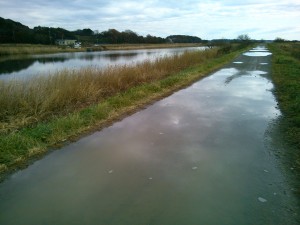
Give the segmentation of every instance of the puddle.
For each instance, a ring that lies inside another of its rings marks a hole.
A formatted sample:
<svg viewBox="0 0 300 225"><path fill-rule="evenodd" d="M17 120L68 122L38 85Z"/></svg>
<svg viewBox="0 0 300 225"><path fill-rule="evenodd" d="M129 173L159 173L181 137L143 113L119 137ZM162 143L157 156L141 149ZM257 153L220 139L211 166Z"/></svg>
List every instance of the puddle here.
<svg viewBox="0 0 300 225"><path fill-rule="evenodd" d="M258 200L263 203L267 202L267 200L261 197L258 197Z"/></svg>
<svg viewBox="0 0 300 225"><path fill-rule="evenodd" d="M264 75L268 74L268 72L257 70L253 71L247 71L247 74L253 76L257 76Z"/></svg>
<svg viewBox="0 0 300 225"><path fill-rule="evenodd" d="M259 46L257 47L256 47L250 50L251 51L268 51L268 49L264 46Z"/></svg>
<svg viewBox="0 0 300 225"><path fill-rule="evenodd" d="M256 52L247 52L242 55L253 57L263 57L267 56L272 55L272 53L265 51L267 52L258 51Z"/></svg>
<svg viewBox="0 0 300 225"><path fill-rule="evenodd" d="M266 73L268 72L257 70L253 71L239 70L230 71L233 73L224 80L225 84L229 84L231 82L235 79L245 77L245 76L252 77L263 76L269 73Z"/></svg>
<svg viewBox="0 0 300 225"><path fill-rule="evenodd" d="M232 62L235 64L243 64L243 62Z"/></svg>
<svg viewBox="0 0 300 225"><path fill-rule="evenodd" d="M248 51L252 52L267 52L270 50L266 49L253 49Z"/></svg>
<svg viewBox="0 0 300 225"><path fill-rule="evenodd" d="M255 48L254 48L243 54L243 55L253 57L262 57L272 55L272 53L270 53L268 49L263 46L259 46Z"/></svg>

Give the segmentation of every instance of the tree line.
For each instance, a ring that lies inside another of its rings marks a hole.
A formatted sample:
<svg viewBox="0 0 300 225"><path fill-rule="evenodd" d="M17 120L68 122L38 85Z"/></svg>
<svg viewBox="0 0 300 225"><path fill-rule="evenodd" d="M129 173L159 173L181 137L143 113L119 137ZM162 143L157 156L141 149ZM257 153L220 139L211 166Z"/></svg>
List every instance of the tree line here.
<svg viewBox="0 0 300 225"><path fill-rule="evenodd" d="M32 29L18 22L9 19L5 19L0 17L0 43L17 43L40 44L47 44L45 45L55 44L56 39L70 39L79 41L85 44L112 44L135 43L200 43L204 42L201 38L193 36L183 35L172 35L165 38L158 37L150 35L142 36L130 30L126 30L121 32L115 29L111 29L102 32L94 31L88 28L74 31L69 31L65 29L61 28L44 27L38 26Z"/></svg>

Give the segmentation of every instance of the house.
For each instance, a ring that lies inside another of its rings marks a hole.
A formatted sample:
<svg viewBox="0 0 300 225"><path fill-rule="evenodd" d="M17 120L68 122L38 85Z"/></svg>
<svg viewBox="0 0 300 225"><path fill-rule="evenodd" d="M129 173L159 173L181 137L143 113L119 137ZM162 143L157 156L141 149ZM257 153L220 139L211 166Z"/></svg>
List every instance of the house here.
<svg viewBox="0 0 300 225"><path fill-rule="evenodd" d="M66 46L74 46L76 42L76 40L61 39L57 39L56 42L57 45Z"/></svg>

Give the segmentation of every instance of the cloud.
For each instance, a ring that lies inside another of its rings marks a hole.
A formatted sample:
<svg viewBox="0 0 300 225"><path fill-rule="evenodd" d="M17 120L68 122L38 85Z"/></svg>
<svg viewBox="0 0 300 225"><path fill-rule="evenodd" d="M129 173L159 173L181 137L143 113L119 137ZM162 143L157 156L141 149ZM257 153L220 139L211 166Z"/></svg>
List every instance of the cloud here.
<svg viewBox="0 0 300 225"><path fill-rule="evenodd" d="M40 0L12 0L8 1L0 1L0 15L5 18L9 18L20 22L31 27L40 25L45 26L62 27L71 30L86 28L96 29L100 31L112 28L123 30L129 29L143 35L149 34L160 36L166 36L172 34L181 34L196 35L202 38L208 39L225 37L228 38L235 38L238 34L247 33L253 38L273 39L278 36L287 39L295 39L299 38L299 29L298 21L300 21L300 4L298 0L287 0L283 2L272 0L259 1L255 0L245 0L241 1L227 0L216 1L208 0L194 0L178 1L172 0L168 1L150 0L139 1L135 0L121 0L117 1L101 0L92 0L88 1L78 0L69 1L63 0L40 1ZM278 30L277 32L269 32L267 31Z"/></svg>

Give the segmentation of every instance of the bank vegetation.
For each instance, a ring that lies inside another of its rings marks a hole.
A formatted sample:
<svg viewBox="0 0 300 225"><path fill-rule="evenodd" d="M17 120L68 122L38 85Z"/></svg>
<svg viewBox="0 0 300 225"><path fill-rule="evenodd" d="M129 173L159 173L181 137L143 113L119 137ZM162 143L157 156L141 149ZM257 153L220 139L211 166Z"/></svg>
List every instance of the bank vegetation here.
<svg viewBox="0 0 300 225"><path fill-rule="evenodd" d="M273 54L272 65L272 77L275 87L274 92L278 101L282 115L279 121L279 131L283 138L285 144L284 146L284 158L287 159L286 165L289 170L294 172L297 177L298 185L298 193L300 197L300 43L290 43L282 41L274 44L270 44L269 47Z"/></svg>

